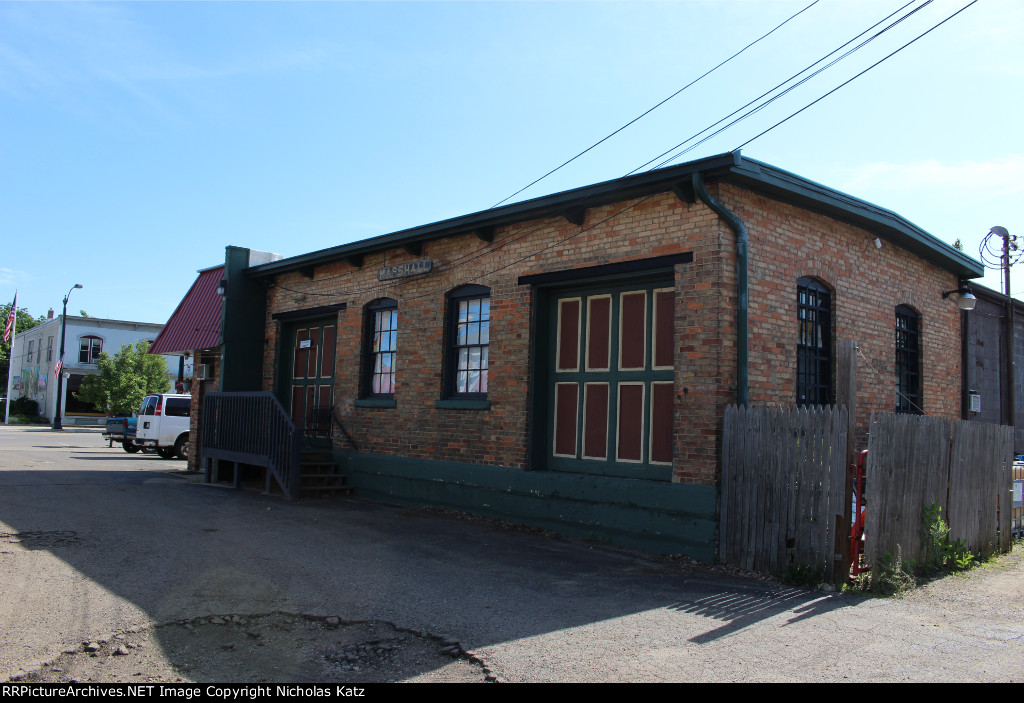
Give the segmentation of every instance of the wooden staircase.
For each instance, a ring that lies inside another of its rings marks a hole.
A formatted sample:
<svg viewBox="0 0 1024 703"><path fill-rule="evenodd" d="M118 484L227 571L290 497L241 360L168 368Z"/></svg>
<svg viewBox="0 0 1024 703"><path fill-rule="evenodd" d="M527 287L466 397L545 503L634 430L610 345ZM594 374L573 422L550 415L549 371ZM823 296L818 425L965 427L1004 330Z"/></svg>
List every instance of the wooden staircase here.
<svg viewBox="0 0 1024 703"><path fill-rule="evenodd" d="M304 449L301 456L300 473L299 496L351 495L353 488L346 484L345 476L339 472L330 452L316 449Z"/></svg>

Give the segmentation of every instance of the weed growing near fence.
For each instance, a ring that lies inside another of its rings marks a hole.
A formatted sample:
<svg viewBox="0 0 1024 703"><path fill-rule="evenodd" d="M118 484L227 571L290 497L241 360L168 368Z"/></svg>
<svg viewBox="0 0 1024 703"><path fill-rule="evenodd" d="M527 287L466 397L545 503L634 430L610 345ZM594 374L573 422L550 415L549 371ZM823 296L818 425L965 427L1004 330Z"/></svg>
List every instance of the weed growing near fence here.
<svg viewBox="0 0 1024 703"><path fill-rule="evenodd" d="M886 553L874 567L868 572L861 574L857 586L859 590L873 593L882 596L899 596L916 588L917 582L902 554L902 548L898 545L895 557L890 553Z"/></svg>
<svg viewBox="0 0 1024 703"><path fill-rule="evenodd" d="M941 516L942 507L934 502L923 512L921 533L922 539L921 559L903 559L902 548L898 545L895 557L889 552L868 572L861 573L845 590L870 593L882 596L901 595L914 589L921 580L968 570L978 566L982 561L970 551L962 540L949 540L949 526Z"/></svg>
<svg viewBox="0 0 1024 703"><path fill-rule="evenodd" d="M977 565L977 560L962 540L950 541L949 536L949 527L941 515L942 508L935 501L923 512L922 539L923 548L922 561L918 564L917 573L922 576L928 577L952 571L964 571Z"/></svg>

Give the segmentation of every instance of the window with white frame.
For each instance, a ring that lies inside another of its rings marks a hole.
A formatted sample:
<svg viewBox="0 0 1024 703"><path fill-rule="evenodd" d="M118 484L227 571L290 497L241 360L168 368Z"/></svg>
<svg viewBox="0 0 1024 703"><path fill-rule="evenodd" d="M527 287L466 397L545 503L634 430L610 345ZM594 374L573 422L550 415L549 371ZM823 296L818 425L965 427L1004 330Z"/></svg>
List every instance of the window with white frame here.
<svg viewBox="0 0 1024 703"><path fill-rule="evenodd" d="M490 289L480 285L467 285L456 289L449 294L449 322L446 379L446 397L451 398L486 399L488 388L490 308Z"/></svg>
<svg viewBox="0 0 1024 703"><path fill-rule="evenodd" d="M98 361L99 356L102 352L103 340L96 336L89 335L81 337L80 346L79 363L90 364L94 364Z"/></svg>
<svg viewBox="0 0 1024 703"><path fill-rule="evenodd" d="M398 322L397 301L389 298L384 298L376 301L367 306L367 324L365 361L363 370L364 398L393 399L395 392L397 347L397 326Z"/></svg>

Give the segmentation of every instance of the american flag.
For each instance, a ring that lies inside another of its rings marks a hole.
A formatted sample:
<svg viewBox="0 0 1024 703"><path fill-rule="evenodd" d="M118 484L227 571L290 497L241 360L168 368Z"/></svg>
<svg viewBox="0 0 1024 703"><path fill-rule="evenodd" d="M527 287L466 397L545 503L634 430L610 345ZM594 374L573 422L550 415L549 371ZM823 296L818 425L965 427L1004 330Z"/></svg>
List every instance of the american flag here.
<svg viewBox="0 0 1024 703"><path fill-rule="evenodd" d="M16 317L17 305L16 307L17 299L17 292L16 292L5 327L3 338L3 342L8 342L10 339L12 331L13 330Z"/></svg>
<svg viewBox="0 0 1024 703"><path fill-rule="evenodd" d="M55 378L59 376L62 368L63 358L62 356L56 363L54 368L54 372Z"/></svg>

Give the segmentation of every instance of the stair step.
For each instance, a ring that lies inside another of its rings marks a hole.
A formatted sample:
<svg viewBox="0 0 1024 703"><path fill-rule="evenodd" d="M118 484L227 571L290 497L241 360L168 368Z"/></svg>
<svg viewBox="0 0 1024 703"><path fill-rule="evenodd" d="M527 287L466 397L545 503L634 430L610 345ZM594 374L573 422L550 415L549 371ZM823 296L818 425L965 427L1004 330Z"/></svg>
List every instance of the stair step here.
<svg viewBox="0 0 1024 703"><path fill-rule="evenodd" d="M352 486L344 485L337 485L333 486L314 486L306 487L304 490L311 492L327 492L351 494L353 490Z"/></svg>

